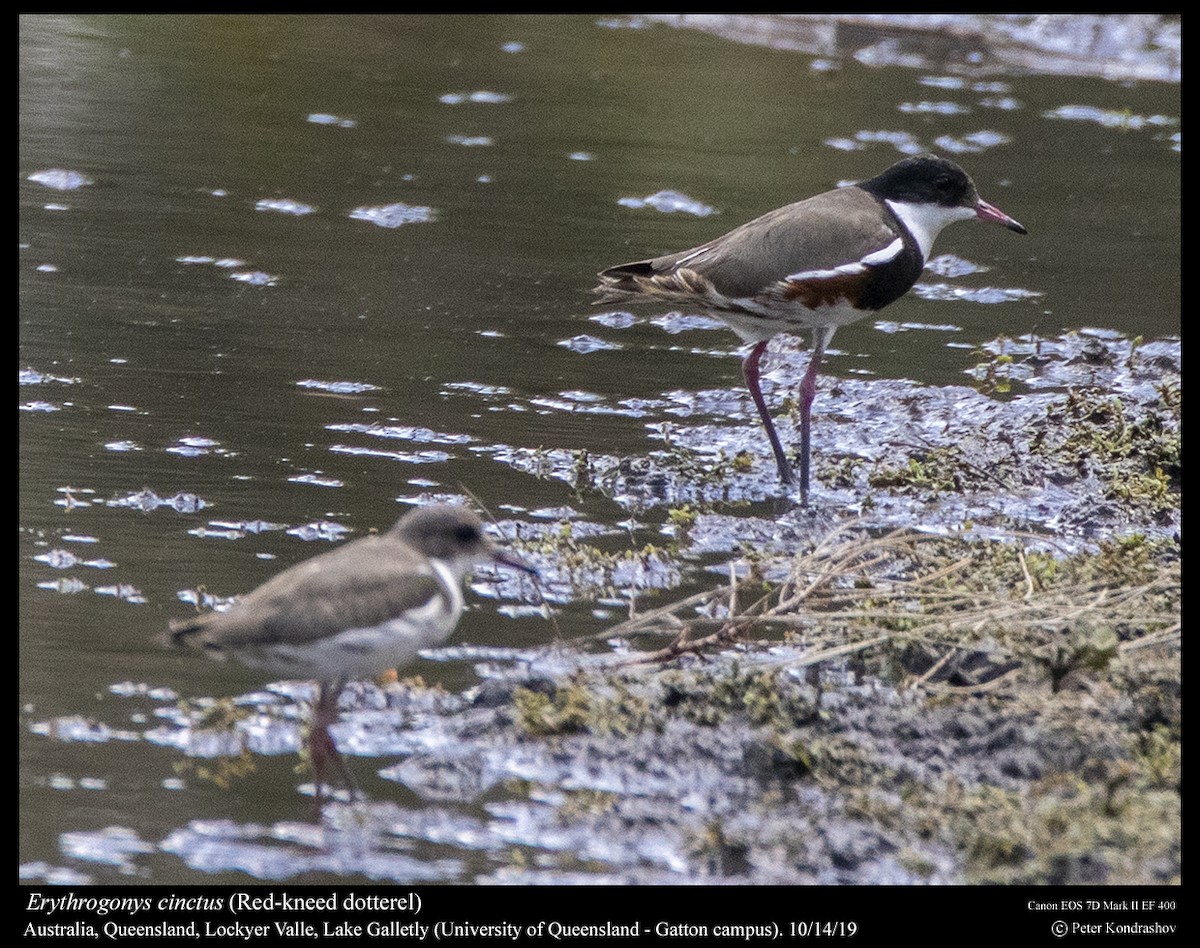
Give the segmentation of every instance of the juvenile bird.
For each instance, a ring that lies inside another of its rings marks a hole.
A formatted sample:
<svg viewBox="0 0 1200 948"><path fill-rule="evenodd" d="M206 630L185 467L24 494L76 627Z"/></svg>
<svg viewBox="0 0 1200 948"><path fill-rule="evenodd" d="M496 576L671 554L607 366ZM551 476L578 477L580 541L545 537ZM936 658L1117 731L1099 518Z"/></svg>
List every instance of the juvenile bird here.
<svg viewBox="0 0 1200 948"><path fill-rule="evenodd" d="M208 613L170 622L169 637L173 643L200 649L217 658L233 657L247 665L284 679L314 679L320 684L310 729L310 750L319 793L326 763L332 760L345 784L353 784L327 728L336 720L338 696L348 680L374 676L412 661L420 650L445 642L458 623L464 606L461 582L478 562L492 561L530 573L536 572L513 554L500 550L483 531L481 519L468 509L451 505L432 505L410 510L387 532L354 541L293 566L237 600L228 611Z"/></svg>

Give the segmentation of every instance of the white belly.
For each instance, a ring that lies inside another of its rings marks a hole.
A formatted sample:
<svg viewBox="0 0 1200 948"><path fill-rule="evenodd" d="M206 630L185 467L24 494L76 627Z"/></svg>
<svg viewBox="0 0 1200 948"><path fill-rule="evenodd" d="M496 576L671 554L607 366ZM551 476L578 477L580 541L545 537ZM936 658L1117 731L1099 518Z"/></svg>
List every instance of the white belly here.
<svg viewBox="0 0 1200 948"><path fill-rule="evenodd" d="M300 643L275 643L237 650L236 656L242 663L283 677L296 679L345 680L372 678L389 669L405 665L413 661L421 650L439 645L449 637L457 624L463 609L463 597L459 582L441 562L434 560L433 564L441 580L442 594L434 596L422 606L376 626L347 629L332 635Z"/></svg>
<svg viewBox="0 0 1200 948"><path fill-rule="evenodd" d="M873 311L857 309L847 303L842 302L831 305L810 309L802 305L775 304L768 309L759 307L754 310L710 309L707 314L724 322L748 344L768 339L781 332L796 333L820 327L840 327L873 315Z"/></svg>

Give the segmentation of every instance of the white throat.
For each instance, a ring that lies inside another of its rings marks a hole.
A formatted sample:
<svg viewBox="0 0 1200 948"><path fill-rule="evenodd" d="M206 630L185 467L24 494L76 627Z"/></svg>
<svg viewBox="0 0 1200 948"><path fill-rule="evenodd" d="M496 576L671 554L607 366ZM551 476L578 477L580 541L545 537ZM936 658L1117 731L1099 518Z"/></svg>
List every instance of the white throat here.
<svg viewBox="0 0 1200 948"><path fill-rule="evenodd" d="M977 216L973 208L960 206L950 207L921 203L915 203L887 200L887 204L913 236L919 246L923 265L929 258L934 240L944 227L956 221L971 219Z"/></svg>
<svg viewBox="0 0 1200 948"><path fill-rule="evenodd" d="M473 559L469 557L454 557L450 559L443 559L431 556L429 560L436 574L451 596L458 595L461 599L461 585L465 577L473 570L474 564Z"/></svg>

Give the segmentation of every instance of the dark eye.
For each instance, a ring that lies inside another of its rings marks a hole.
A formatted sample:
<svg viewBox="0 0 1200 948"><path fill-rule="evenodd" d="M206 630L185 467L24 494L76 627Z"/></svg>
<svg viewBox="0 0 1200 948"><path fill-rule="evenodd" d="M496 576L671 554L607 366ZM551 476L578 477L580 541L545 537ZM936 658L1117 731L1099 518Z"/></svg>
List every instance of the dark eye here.
<svg viewBox="0 0 1200 948"><path fill-rule="evenodd" d="M479 532L475 527L468 525L461 525L455 529L454 536L457 541L463 544L469 544L477 542L480 538Z"/></svg>
<svg viewBox="0 0 1200 948"><path fill-rule="evenodd" d="M935 181L935 187L940 191L944 193L949 192L953 187L953 181L949 176L941 175Z"/></svg>

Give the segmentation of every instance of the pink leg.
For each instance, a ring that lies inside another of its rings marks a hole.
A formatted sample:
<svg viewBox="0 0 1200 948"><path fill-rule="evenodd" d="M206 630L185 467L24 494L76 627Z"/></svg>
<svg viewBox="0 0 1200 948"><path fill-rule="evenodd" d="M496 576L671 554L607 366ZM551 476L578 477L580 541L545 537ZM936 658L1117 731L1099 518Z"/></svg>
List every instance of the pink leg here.
<svg viewBox="0 0 1200 948"><path fill-rule="evenodd" d="M356 787L341 755L329 731L329 727L337 720L337 706L340 693L343 686L343 682L323 682L319 684L318 698L313 710L309 736L309 749L314 775L316 799L318 803L324 798L324 790L327 785L325 777L328 765L331 761L340 781L351 790L352 796L356 795Z"/></svg>
<svg viewBox="0 0 1200 948"><path fill-rule="evenodd" d="M756 344L743 362L743 370L746 383L772 447L781 481L785 484L793 484L793 478L790 465L785 455L761 391L759 382L760 376L759 364L769 340L763 340Z"/></svg>
<svg viewBox="0 0 1200 948"><path fill-rule="evenodd" d="M807 507L810 472L811 408L816 392L816 381L824 351L833 334L833 327L818 327L814 329L813 350L810 361L800 387L801 437L801 472L800 481L801 503Z"/></svg>

